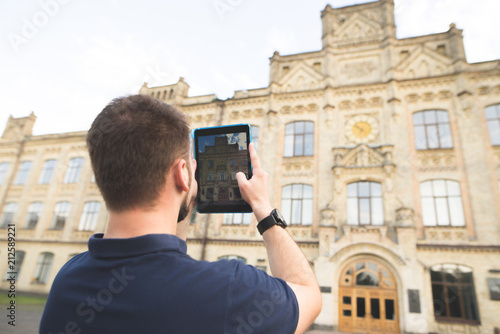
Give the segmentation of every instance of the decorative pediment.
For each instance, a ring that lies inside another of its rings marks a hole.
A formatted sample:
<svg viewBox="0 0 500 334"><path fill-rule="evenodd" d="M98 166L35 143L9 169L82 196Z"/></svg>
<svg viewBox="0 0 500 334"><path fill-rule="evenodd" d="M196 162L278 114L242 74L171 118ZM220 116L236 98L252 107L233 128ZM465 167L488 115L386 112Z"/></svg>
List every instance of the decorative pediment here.
<svg viewBox="0 0 500 334"><path fill-rule="evenodd" d="M373 40L378 40L383 33L382 29L380 25L372 21L362 14L356 13L349 17L347 21L343 23L340 27L335 33L334 40L343 44L346 43L352 43L363 42Z"/></svg>
<svg viewBox="0 0 500 334"><path fill-rule="evenodd" d="M361 144L349 150L345 155L341 156L337 155L335 165L341 167L353 168L360 167L379 167L384 165L385 159L384 155L372 148L365 144Z"/></svg>
<svg viewBox="0 0 500 334"><path fill-rule="evenodd" d="M280 79L279 83L287 92L294 91L302 91L312 89L316 89L320 87L320 84L323 79L323 76L311 67L304 63L300 63L290 70L290 72Z"/></svg>
<svg viewBox="0 0 500 334"><path fill-rule="evenodd" d="M396 66L395 70L398 72L403 73L405 77L412 78L435 76L446 74L452 72L451 63L451 59L428 48L422 46L417 49L409 56Z"/></svg>

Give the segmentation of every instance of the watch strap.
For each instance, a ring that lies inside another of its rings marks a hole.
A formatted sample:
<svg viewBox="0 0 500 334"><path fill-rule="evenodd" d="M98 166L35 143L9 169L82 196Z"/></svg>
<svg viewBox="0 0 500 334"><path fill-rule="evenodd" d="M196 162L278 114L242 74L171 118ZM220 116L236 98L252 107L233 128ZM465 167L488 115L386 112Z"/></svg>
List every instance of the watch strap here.
<svg viewBox="0 0 500 334"><path fill-rule="evenodd" d="M262 220L257 224L257 228L260 234L262 235L265 231L274 226L277 225L275 220L272 214L271 214Z"/></svg>

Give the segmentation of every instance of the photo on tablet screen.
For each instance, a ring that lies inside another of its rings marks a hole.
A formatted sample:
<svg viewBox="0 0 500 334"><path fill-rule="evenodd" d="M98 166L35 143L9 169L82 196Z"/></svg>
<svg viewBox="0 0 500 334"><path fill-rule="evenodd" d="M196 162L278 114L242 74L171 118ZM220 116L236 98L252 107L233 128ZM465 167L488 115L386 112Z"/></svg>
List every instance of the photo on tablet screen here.
<svg viewBox="0 0 500 334"><path fill-rule="evenodd" d="M241 171L246 175L247 179L251 177L251 167L248 148L249 140L249 126L245 125L232 126L200 129L195 131L195 152L197 163L197 168L196 175L198 186L197 208L200 213L233 212L251 212L249 205L243 200L237 183L236 174Z"/></svg>

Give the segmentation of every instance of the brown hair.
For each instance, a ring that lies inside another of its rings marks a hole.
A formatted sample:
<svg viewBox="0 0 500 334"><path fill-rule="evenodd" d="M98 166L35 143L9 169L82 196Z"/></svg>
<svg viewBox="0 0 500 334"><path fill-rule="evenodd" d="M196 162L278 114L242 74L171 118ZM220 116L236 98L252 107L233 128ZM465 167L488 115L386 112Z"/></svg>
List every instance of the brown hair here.
<svg viewBox="0 0 500 334"><path fill-rule="evenodd" d="M189 127L184 115L171 106L160 101L145 95L133 95L115 99L109 103L95 119L87 135L87 144L96 182L108 208L118 212L136 207L148 209L155 205L156 200L166 181L166 175L177 158L189 159Z"/></svg>

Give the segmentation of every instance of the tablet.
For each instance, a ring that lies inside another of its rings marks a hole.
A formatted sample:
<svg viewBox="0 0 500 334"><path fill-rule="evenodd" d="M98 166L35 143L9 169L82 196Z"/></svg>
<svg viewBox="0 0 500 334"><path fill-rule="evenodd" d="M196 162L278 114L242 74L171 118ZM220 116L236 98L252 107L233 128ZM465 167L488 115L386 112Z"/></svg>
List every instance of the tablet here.
<svg viewBox="0 0 500 334"><path fill-rule="evenodd" d="M193 130L194 154L197 164L195 176L198 184L197 209L198 213L225 213L252 212L251 208L242 198L236 178L237 172L243 172L249 180L252 176L251 162L248 148L251 138L250 126L245 124L203 128Z"/></svg>

